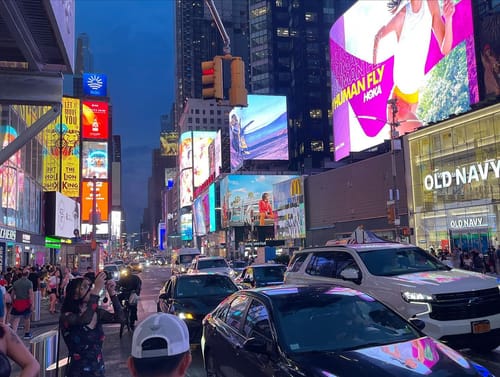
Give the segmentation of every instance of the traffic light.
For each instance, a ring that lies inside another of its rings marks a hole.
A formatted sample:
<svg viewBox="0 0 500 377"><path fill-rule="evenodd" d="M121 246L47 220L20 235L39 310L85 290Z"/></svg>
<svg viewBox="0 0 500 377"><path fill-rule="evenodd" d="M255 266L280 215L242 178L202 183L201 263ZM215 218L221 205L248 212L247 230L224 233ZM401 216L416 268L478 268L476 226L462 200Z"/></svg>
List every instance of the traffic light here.
<svg viewBox="0 0 500 377"><path fill-rule="evenodd" d="M203 87L202 92L202 99L214 99L222 100L224 96L223 95L223 70L222 59L220 56L216 56L212 61L206 61L201 63L202 75L202 83Z"/></svg>
<svg viewBox="0 0 500 377"><path fill-rule="evenodd" d="M239 57L235 57L231 62L230 71L231 69L231 86L229 90L229 101L231 106L248 107L247 96L248 93L245 87L245 65L243 60Z"/></svg>

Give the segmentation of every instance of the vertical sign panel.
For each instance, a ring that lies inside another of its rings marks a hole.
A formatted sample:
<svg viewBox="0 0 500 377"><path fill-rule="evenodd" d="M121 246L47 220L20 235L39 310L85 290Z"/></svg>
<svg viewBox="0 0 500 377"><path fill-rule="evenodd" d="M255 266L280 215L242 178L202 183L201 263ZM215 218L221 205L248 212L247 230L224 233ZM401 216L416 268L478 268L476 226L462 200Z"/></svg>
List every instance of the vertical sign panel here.
<svg viewBox="0 0 500 377"><path fill-rule="evenodd" d="M61 193L66 196L76 198L80 196L80 146L79 142L80 138L80 103L79 99L69 98L63 98L63 111L61 128L62 136L61 161L61 175L62 173Z"/></svg>

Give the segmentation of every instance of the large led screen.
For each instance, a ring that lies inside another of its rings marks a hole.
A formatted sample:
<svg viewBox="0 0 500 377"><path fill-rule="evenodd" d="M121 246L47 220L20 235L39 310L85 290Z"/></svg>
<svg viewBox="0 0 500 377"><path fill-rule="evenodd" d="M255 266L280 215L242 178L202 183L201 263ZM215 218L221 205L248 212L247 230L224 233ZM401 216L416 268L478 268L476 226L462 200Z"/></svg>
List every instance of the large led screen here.
<svg viewBox="0 0 500 377"><path fill-rule="evenodd" d="M82 141L82 177L90 179L94 177L94 176L99 179L108 179L108 146L107 142L98 142Z"/></svg>
<svg viewBox="0 0 500 377"><path fill-rule="evenodd" d="M93 185L93 181L82 181L82 208L81 219L85 222L92 222L93 202L94 194L96 199L96 223L100 223L102 221L108 221L109 195L108 186L108 182L96 181L95 191Z"/></svg>
<svg viewBox="0 0 500 377"><path fill-rule="evenodd" d="M108 139L109 132L108 127L108 102L88 101L82 101L82 137L90 139Z"/></svg>
<svg viewBox="0 0 500 377"><path fill-rule="evenodd" d="M194 231L197 236L202 236L207 234L216 230L215 197L215 185L211 184L208 191L203 193L196 198L193 205L194 207Z"/></svg>
<svg viewBox="0 0 500 377"><path fill-rule="evenodd" d="M361 151L381 143L390 137L390 123L395 124L400 135L410 132L428 123L442 120L453 114L459 114L469 110L470 105L479 101L473 31L471 0L452 2L445 0L445 10L440 9L441 1L423 1L412 9L413 2L404 2L391 13L387 1L359 1L334 23L330 31L330 45L332 88L332 101L335 155L335 160L339 160L349 155L353 151Z"/></svg>
<svg viewBox="0 0 500 377"><path fill-rule="evenodd" d="M210 167L209 150L209 146L216 137L216 132L200 131L184 132L180 137L179 154L180 186L180 195L181 207L193 204L192 203L193 182L195 188L201 186L209 177ZM195 171L193 177L192 174L191 170ZM194 163L194 169L191 168Z"/></svg>
<svg viewBox="0 0 500 377"><path fill-rule="evenodd" d="M482 84L481 99L495 98L500 95L500 11L500 7L497 3L496 12L489 12L488 14L481 16L479 24L476 28L478 36L478 47L480 60L479 62L480 70L479 80Z"/></svg>
<svg viewBox="0 0 500 377"><path fill-rule="evenodd" d="M231 110L229 114L230 138L230 151L231 171L235 171L241 166L244 160L288 160L287 105L285 96L255 95L248 95L248 107L236 107Z"/></svg>
<svg viewBox="0 0 500 377"><path fill-rule="evenodd" d="M294 175L230 175L221 180L220 184L221 214L221 226L224 228L234 226L238 226L251 225L256 226L260 225L259 202L262 198L263 194L267 193L269 197L269 202L274 211L273 188L274 184L298 177ZM265 225L274 225L274 219L266 219Z"/></svg>
<svg viewBox="0 0 500 377"><path fill-rule="evenodd" d="M306 234L304 196L304 187L303 178L299 177L277 183L273 185L273 191L274 209L277 215L275 238L282 240L305 238Z"/></svg>
<svg viewBox="0 0 500 377"><path fill-rule="evenodd" d="M160 138L161 156L177 156L178 152L179 134L176 132L163 132L160 134Z"/></svg>
<svg viewBox="0 0 500 377"><path fill-rule="evenodd" d="M191 213L181 214L181 240L192 240L193 236L192 219L192 215Z"/></svg>

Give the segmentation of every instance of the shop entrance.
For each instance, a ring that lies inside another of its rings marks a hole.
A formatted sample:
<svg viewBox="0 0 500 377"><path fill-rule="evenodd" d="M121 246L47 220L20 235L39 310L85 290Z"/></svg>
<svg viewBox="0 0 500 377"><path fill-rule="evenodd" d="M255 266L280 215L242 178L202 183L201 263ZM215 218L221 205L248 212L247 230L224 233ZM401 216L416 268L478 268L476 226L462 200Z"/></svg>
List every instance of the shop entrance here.
<svg viewBox="0 0 500 377"><path fill-rule="evenodd" d="M476 249L483 253L486 253L489 246L489 242L490 236L487 229L470 229L466 231L460 231L454 230L450 231L451 249L456 247L460 248L464 251L469 251L473 249Z"/></svg>

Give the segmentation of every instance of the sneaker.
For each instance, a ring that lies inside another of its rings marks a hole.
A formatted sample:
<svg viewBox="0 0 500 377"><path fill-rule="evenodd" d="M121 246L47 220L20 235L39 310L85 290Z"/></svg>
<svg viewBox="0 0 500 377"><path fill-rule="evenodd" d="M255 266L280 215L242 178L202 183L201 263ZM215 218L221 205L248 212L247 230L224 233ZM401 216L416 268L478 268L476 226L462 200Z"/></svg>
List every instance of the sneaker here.
<svg viewBox="0 0 500 377"><path fill-rule="evenodd" d="M30 340L32 338L32 334L30 333L25 333L23 337L24 340Z"/></svg>

